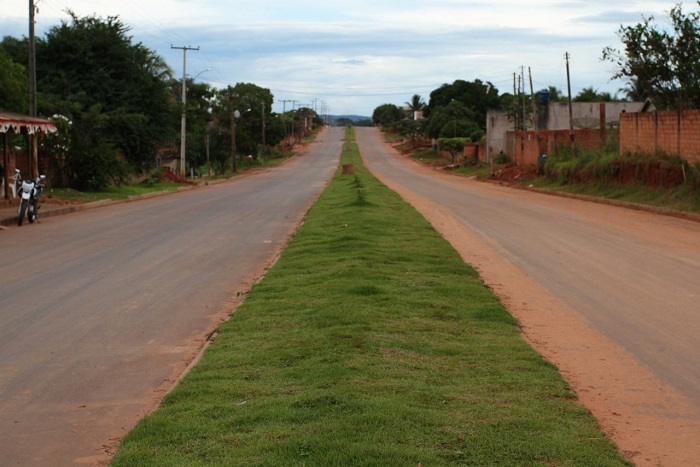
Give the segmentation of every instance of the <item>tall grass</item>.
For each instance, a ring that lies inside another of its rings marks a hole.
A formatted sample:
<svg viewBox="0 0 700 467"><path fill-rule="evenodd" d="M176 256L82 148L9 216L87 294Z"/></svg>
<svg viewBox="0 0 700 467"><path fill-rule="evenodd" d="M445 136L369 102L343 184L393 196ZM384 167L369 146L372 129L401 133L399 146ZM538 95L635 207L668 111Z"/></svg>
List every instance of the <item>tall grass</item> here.
<svg viewBox="0 0 700 467"><path fill-rule="evenodd" d="M622 154L610 150L593 151L577 148L575 155L566 147L560 147L550 157L545 166L545 175L527 183L533 183L538 187L636 203L689 212L700 212L700 164L689 164L679 157L662 154L651 155L626 153Z"/></svg>
<svg viewBox="0 0 700 467"><path fill-rule="evenodd" d="M163 400L162 407L144 419L127 437L114 460L113 466L151 466L426 465L561 465L600 466L627 465L610 441L601 434L593 417L580 405L557 371L521 339L518 325L478 276L417 212L367 173L353 143L343 150L342 164L353 163L356 174L342 174L340 169L278 261L229 320L221 326L210 348L188 376ZM358 203L358 189L364 198Z"/></svg>

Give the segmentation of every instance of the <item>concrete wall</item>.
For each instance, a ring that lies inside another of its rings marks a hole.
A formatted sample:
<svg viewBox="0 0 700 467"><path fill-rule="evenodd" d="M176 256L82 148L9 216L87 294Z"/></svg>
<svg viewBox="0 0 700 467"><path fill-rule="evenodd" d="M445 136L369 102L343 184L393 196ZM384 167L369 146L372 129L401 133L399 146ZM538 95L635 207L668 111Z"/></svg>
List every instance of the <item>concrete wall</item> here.
<svg viewBox="0 0 700 467"><path fill-rule="evenodd" d="M574 129L595 129L600 127L600 123L603 118L606 126L617 126L621 114L640 111L645 103L641 102L609 102L605 103L589 102L573 102L572 107ZM501 151L507 154L512 158L518 149L513 137L508 138L508 132L514 132L514 124L508 118L506 112L493 110L487 113L486 159L490 160ZM538 129L545 130L566 130L570 128L568 102L550 102L539 119L546 124ZM529 121L528 129L534 129L533 123Z"/></svg>
<svg viewBox="0 0 700 467"><path fill-rule="evenodd" d="M600 127L601 113L601 104L604 104L604 114L606 125L612 125L616 126L619 123L621 114L631 112L639 112L642 108L645 102L608 102L604 103L592 102L572 102L572 109L574 129L594 129ZM569 114L567 102L550 102L548 108L548 121L546 129L553 130L569 129Z"/></svg>

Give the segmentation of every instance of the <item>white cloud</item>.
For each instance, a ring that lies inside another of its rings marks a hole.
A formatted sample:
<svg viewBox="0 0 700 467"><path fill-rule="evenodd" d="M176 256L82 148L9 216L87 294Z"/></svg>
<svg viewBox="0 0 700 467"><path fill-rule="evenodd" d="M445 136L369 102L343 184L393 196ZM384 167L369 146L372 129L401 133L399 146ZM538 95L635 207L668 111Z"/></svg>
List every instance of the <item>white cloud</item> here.
<svg viewBox="0 0 700 467"><path fill-rule="evenodd" d="M416 93L428 100L431 90L457 79L490 81L502 92L512 91L513 73L531 67L536 90L551 85L566 89L564 53L571 53L572 92L591 86L614 93L624 83L609 83L611 64L599 62L603 46L619 46L617 32L621 24L634 24L651 15L662 21L676 2L634 1L558 1L546 0L520 1L406 0L399 2L386 0L333 2L316 0L259 0L255 2L236 0L42 0L36 26L39 35L68 17L64 11L69 8L79 15L118 16L129 26L135 41L142 42L165 58L178 77L182 70L182 52L170 46L199 46L200 50L188 53L188 75L212 67L197 79L219 86L247 81L272 89L277 101L275 110L282 110L281 99L304 101L321 98L333 112L370 115L376 106L388 102L400 105ZM4 35L26 36L26 4L19 2L4 6L0 27Z"/></svg>

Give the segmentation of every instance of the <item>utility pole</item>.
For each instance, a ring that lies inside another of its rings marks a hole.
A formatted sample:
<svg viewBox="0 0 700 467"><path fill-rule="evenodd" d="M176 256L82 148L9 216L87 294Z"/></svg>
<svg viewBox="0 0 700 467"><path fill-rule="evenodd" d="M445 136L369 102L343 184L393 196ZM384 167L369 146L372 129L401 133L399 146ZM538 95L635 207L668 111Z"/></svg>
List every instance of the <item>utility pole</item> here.
<svg viewBox="0 0 700 467"><path fill-rule="evenodd" d="M29 115L33 117L37 115L37 110L36 95L37 91L36 86L36 66L35 43L35 18L36 8L33 0L29 0L29 55L28 59L29 85Z"/></svg>
<svg viewBox="0 0 700 467"><path fill-rule="evenodd" d="M292 111L293 115L292 116L291 127L292 141L296 140L295 139L294 134L295 127L294 122L295 115L294 114L294 108L296 103L300 101L295 100L291 100L292 106Z"/></svg>
<svg viewBox="0 0 700 467"><path fill-rule="evenodd" d="M28 62L29 84L29 115L33 117L37 117L37 96L36 73L35 35L35 17L36 9L34 0L29 0L29 51ZM37 135L29 135L29 173L31 179L38 175L38 146Z"/></svg>
<svg viewBox="0 0 700 467"><path fill-rule="evenodd" d="M176 47L171 45L171 49L178 49L183 50L183 66L182 89L182 96L181 133L180 164L180 174L183 178L186 177L186 84L187 86L186 77L186 59L188 50L193 50L198 51L199 47L194 48L190 46Z"/></svg>
<svg viewBox="0 0 700 467"><path fill-rule="evenodd" d="M567 51L565 55L566 65L567 82L568 98L569 121L570 131L570 135L572 156L575 156L575 135L573 121L573 113L572 106L571 87L570 79L569 60L569 54Z"/></svg>
<svg viewBox="0 0 700 467"><path fill-rule="evenodd" d="M236 144L235 133L236 125L235 121L236 115L235 116L234 106L233 89L229 85L228 89L229 97L230 115L231 123L230 121L231 135L231 146L232 168L233 173L237 173L236 154Z"/></svg>
<svg viewBox="0 0 700 467"><path fill-rule="evenodd" d="M290 100L280 100L283 104L283 112L282 116L284 125L285 133L285 140L286 140L288 136L287 131L288 129L286 117L286 103L289 102L293 102Z"/></svg>
<svg viewBox="0 0 700 467"><path fill-rule="evenodd" d="M265 120L266 102L264 99L261 106L262 108L262 140L263 152L265 149L266 144L265 131Z"/></svg>
<svg viewBox="0 0 700 467"><path fill-rule="evenodd" d="M532 68L528 67L529 80L531 96L532 117L533 125L534 130L537 144L537 154L538 158L541 154L540 143L540 138L538 128L538 120L537 105L536 105L532 79L531 69Z"/></svg>
<svg viewBox="0 0 700 467"><path fill-rule="evenodd" d="M517 137L518 129L521 125L517 122L520 117L520 106L518 103L518 92L515 87L516 78L515 77L515 71L513 74L513 96L515 99L515 105L512 112L516 115L513 118L513 122L514 126L513 131L515 131Z"/></svg>
<svg viewBox="0 0 700 467"><path fill-rule="evenodd" d="M524 66L521 66L521 73L520 77L521 89L522 111L522 127L523 131L527 130L526 117L525 93L525 83L524 70Z"/></svg>

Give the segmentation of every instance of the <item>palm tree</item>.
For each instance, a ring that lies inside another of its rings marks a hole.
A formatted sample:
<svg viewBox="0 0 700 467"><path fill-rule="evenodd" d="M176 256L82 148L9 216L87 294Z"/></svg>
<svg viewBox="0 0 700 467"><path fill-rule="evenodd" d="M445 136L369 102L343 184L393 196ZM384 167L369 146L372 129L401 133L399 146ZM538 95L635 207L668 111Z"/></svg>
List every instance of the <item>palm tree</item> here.
<svg viewBox="0 0 700 467"><path fill-rule="evenodd" d="M410 110L412 115L411 116L415 115L415 112L423 111L427 107L426 104L421 96L417 94L412 96L411 101L407 101L405 104Z"/></svg>
<svg viewBox="0 0 700 467"><path fill-rule="evenodd" d="M623 93L628 101L637 102L645 101L649 95L648 91L645 86L639 78L635 77L629 80L625 86L618 91Z"/></svg>

